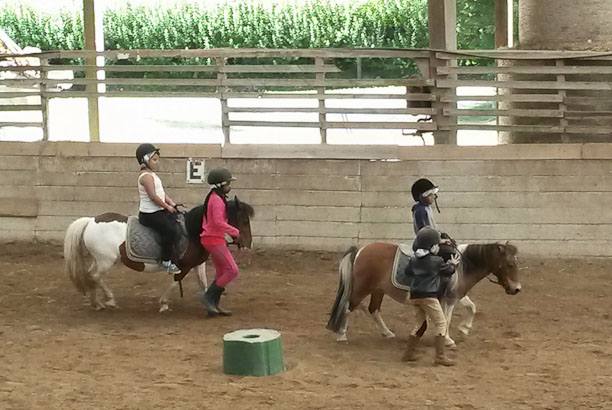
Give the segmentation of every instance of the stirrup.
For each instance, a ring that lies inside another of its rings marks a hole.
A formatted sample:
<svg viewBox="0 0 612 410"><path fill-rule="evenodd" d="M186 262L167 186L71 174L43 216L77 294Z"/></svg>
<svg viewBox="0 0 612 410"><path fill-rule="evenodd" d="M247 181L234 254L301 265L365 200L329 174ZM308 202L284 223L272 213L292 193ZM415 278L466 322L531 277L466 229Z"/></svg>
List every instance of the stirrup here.
<svg viewBox="0 0 612 410"><path fill-rule="evenodd" d="M160 267L161 265L162 269L171 274L177 274L181 272L181 269L176 266L175 264L170 261L164 261L160 262Z"/></svg>

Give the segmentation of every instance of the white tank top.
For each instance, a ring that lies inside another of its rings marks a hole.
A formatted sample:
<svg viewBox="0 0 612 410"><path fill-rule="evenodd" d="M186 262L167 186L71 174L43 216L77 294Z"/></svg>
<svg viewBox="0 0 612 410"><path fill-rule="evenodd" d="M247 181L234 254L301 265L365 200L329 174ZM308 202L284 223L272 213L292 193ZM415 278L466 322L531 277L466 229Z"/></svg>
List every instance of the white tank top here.
<svg viewBox="0 0 612 410"><path fill-rule="evenodd" d="M155 193L164 203L165 201L165 192L161 180L155 173L151 172L144 172L139 175L138 180L138 187L140 200L139 211L145 213L152 213L164 209L164 208L155 203L149 196L141 182L142 176L147 175L151 175L154 181Z"/></svg>

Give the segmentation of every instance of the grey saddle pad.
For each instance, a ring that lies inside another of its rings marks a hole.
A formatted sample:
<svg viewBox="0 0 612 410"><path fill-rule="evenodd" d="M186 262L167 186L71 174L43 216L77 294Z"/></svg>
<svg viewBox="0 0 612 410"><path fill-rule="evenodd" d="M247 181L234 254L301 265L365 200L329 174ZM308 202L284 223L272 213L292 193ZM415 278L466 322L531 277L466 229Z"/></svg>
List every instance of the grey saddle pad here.
<svg viewBox="0 0 612 410"><path fill-rule="evenodd" d="M400 244L396 252L391 275L393 285L401 290L410 291L410 286L412 279L409 275L407 275L406 269L410 261L412 250L410 246L406 244Z"/></svg>
<svg viewBox="0 0 612 410"><path fill-rule="evenodd" d="M161 247L158 242L158 233L151 228L140 224L137 216L130 216L127 223L126 240L126 252L129 259L136 262L140 262L154 264L159 261L161 252ZM184 252L187 246L187 240L184 225L184 221L181 220L181 230L183 234L179 242L180 255Z"/></svg>

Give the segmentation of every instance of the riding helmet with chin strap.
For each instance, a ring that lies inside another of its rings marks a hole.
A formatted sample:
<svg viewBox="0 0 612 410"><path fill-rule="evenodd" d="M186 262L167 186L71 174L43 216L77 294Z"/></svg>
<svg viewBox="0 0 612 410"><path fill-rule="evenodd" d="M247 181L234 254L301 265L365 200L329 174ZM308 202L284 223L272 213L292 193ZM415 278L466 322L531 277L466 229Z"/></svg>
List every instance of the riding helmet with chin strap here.
<svg viewBox="0 0 612 410"><path fill-rule="evenodd" d="M430 250L433 246L441 243L441 236L439 232L435 229L428 227L423 227L417 234L415 240L413 244L413 250L415 251L418 249Z"/></svg>
<svg viewBox="0 0 612 410"><path fill-rule="evenodd" d="M413 183L411 188L411 192L413 197L416 202L421 202L422 198L434 193L434 200L438 214L440 211L437 201L437 195L439 188L431 181L425 178L421 178Z"/></svg>
<svg viewBox="0 0 612 410"><path fill-rule="evenodd" d="M141 166L141 168L148 167L148 162L154 154L159 154L160 150L152 144L148 143L144 143L139 146L136 151L136 158Z"/></svg>
<svg viewBox="0 0 612 410"><path fill-rule="evenodd" d="M418 202L422 197L428 195L422 195L431 191L431 193L436 194L438 191L438 187L431 181L425 178L421 178L415 182L412 186L411 190L414 200Z"/></svg>
<svg viewBox="0 0 612 410"><path fill-rule="evenodd" d="M220 188L230 182L236 180L236 178L232 176L231 172L225 168L219 167L210 171L207 178L207 182L212 186L216 188Z"/></svg>

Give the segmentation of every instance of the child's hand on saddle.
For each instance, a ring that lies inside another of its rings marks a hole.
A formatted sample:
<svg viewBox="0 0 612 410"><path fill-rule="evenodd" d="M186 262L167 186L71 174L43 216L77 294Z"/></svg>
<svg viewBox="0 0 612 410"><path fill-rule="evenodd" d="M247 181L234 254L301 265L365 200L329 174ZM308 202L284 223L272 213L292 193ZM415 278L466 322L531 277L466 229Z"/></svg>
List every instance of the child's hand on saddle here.
<svg viewBox="0 0 612 410"><path fill-rule="evenodd" d="M172 213L176 213L177 211L176 207L174 206L169 206L167 209L168 212Z"/></svg>
<svg viewBox="0 0 612 410"><path fill-rule="evenodd" d="M450 263L456 266L457 265L458 265L460 261L460 257L455 253L453 254L452 254L449 260L449 264Z"/></svg>

